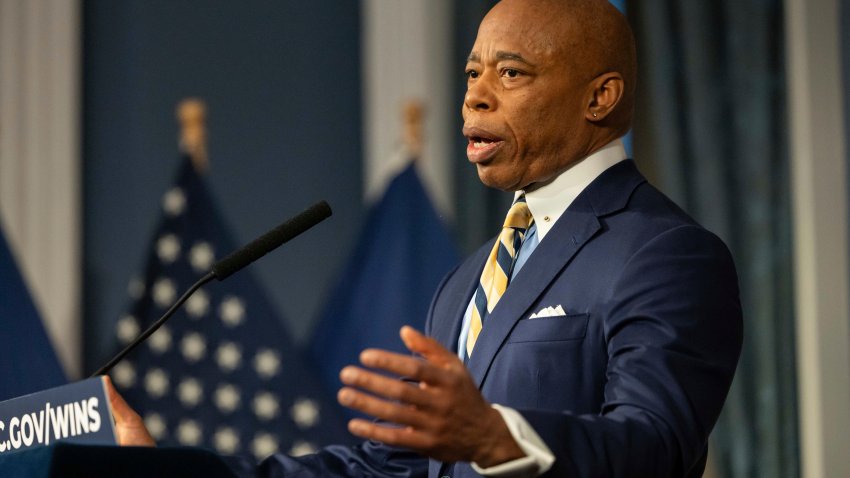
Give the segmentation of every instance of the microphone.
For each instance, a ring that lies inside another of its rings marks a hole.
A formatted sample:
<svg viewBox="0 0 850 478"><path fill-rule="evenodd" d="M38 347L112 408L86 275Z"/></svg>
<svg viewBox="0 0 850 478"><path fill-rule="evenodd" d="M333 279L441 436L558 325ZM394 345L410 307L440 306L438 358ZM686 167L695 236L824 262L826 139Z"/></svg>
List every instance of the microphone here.
<svg viewBox="0 0 850 478"><path fill-rule="evenodd" d="M186 301L195 291L215 278L220 282L285 243L301 234L332 215L332 211L327 201L320 201L289 220L273 229L214 264L210 271L189 288L160 318L106 364L96 371L89 377L95 377L107 373L130 352L162 326Z"/></svg>
<svg viewBox="0 0 850 478"><path fill-rule="evenodd" d="M212 266L211 270L217 280L221 281L283 244L311 228L333 214L327 201L320 201L286 222L273 229L242 248L237 250Z"/></svg>

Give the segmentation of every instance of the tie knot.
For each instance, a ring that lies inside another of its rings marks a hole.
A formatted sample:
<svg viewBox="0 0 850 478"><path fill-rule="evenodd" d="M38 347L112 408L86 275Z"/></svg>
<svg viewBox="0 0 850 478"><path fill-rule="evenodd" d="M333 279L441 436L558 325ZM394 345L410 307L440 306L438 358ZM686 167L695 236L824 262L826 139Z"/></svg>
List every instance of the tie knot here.
<svg viewBox="0 0 850 478"><path fill-rule="evenodd" d="M533 221L533 217L528 207L526 200L525 195L521 194L514 202L507 215L504 223L503 228L511 228L524 230L528 229Z"/></svg>

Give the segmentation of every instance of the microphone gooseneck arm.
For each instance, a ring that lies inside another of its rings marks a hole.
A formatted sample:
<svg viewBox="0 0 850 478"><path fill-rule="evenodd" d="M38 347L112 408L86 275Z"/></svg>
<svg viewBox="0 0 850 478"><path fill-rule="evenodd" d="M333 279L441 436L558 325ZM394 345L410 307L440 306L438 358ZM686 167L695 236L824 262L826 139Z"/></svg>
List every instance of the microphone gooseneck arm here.
<svg viewBox="0 0 850 478"><path fill-rule="evenodd" d="M130 352L160 328L186 301L195 291L215 278L215 274L210 271L188 289L162 316L106 364L92 374L90 378L102 375L107 373Z"/></svg>

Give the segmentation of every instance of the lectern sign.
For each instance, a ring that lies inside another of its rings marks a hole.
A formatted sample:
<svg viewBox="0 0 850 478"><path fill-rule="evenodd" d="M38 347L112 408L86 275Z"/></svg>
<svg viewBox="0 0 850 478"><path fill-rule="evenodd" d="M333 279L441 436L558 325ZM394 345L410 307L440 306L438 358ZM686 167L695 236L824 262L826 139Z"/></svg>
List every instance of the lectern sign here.
<svg viewBox="0 0 850 478"><path fill-rule="evenodd" d="M0 454L49 445L58 441L103 445L116 444L113 422L103 378L97 377L1 402L0 403Z"/></svg>

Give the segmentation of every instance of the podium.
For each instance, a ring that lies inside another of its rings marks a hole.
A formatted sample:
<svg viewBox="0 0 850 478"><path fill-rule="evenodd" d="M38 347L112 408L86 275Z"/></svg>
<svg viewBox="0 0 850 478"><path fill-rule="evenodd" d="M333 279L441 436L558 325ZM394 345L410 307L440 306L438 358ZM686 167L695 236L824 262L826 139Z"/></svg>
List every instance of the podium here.
<svg viewBox="0 0 850 478"><path fill-rule="evenodd" d="M21 451L0 456L0 476L5 477L38 478L48 478L61 477L65 478L148 477L179 477L232 478L236 477L220 457L208 451L194 448L152 448L84 445L64 443L60 442L52 445Z"/></svg>

